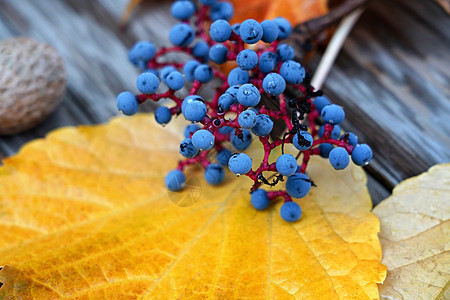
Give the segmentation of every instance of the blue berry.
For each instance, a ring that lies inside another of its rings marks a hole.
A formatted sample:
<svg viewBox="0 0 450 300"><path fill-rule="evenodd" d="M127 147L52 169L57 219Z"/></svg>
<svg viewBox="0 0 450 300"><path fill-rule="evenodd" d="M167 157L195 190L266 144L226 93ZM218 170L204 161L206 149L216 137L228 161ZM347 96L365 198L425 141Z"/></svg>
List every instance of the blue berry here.
<svg viewBox="0 0 450 300"><path fill-rule="evenodd" d="M205 64L200 64L202 65L197 66L194 72L194 78L200 82L205 83L209 81L213 78L213 71L210 66Z"/></svg>
<svg viewBox="0 0 450 300"><path fill-rule="evenodd" d="M265 190L261 189L256 189L251 195L251 203L254 208L258 210L263 210L267 208L269 206L270 202L270 201L267 196L267 192Z"/></svg>
<svg viewBox="0 0 450 300"><path fill-rule="evenodd" d="M243 129L242 134L242 139L237 135L233 133L230 134L230 141L232 145L236 150L243 151L245 150L251 145L252 141L252 137L251 132L247 129Z"/></svg>
<svg viewBox="0 0 450 300"><path fill-rule="evenodd" d="M184 115L185 111L185 109L188 104L194 101L197 101L204 102L203 98L201 96L197 95L188 95L183 101L181 107L181 111Z"/></svg>
<svg viewBox="0 0 450 300"><path fill-rule="evenodd" d="M203 41L200 41L196 43L192 49L192 53L195 57L200 59L200 60L204 61L208 60L209 57L209 53L210 49L207 43Z"/></svg>
<svg viewBox="0 0 450 300"><path fill-rule="evenodd" d="M359 166L364 166L368 164L372 158L373 154L371 148L366 144L357 144L354 148L351 156L354 163Z"/></svg>
<svg viewBox="0 0 450 300"><path fill-rule="evenodd" d="M348 134L348 144L354 146L358 143L358 138L355 134L351 132L347 132L342 135L340 139L343 140L346 134Z"/></svg>
<svg viewBox="0 0 450 300"><path fill-rule="evenodd" d="M177 90L182 89L185 83L185 79L183 75L180 72L176 71L172 71L166 78L166 83L170 89L175 90Z"/></svg>
<svg viewBox="0 0 450 300"><path fill-rule="evenodd" d="M261 72L266 73L273 71L277 64L277 61L275 53L267 51L261 54L259 60L259 68Z"/></svg>
<svg viewBox="0 0 450 300"><path fill-rule="evenodd" d="M254 134L258 136L262 137L267 135L272 131L274 123L273 122L269 116L265 114L258 114L256 118L256 122L252 129L251 129Z"/></svg>
<svg viewBox="0 0 450 300"><path fill-rule="evenodd" d="M230 24L225 20L219 19L211 24L209 32L212 39L217 42L220 43L224 42L228 40L232 32Z"/></svg>
<svg viewBox="0 0 450 300"><path fill-rule="evenodd" d="M181 20L186 20L190 18L195 12L195 5L190 1L176 1L172 4L171 9L171 13L174 18Z"/></svg>
<svg viewBox="0 0 450 300"><path fill-rule="evenodd" d="M341 129L339 125L334 125L333 130L331 132L331 138L337 140L341 134ZM323 137L324 131L324 125L323 125L319 128L318 133L319 137Z"/></svg>
<svg viewBox="0 0 450 300"><path fill-rule="evenodd" d="M218 0L199 0L203 5L208 6L214 5L217 1Z"/></svg>
<svg viewBox="0 0 450 300"><path fill-rule="evenodd" d="M263 84L262 85L265 92L270 95L279 95L283 93L286 87L286 83L282 76L277 73L268 73L263 80Z"/></svg>
<svg viewBox="0 0 450 300"><path fill-rule="evenodd" d="M196 156L198 154L199 150L196 148L194 146L191 138L186 138L181 142L179 147L179 151L181 155L187 158L192 158Z"/></svg>
<svg viewBox="0 0 450 300"><path fill-rule="evenodd" d="M245 43L250 44L254 44L261 40L261 39L263 35L263 30L260 24L255 20L251 19L247 19L241 23L239 31L242 39Z"/></svg>
<svg viewBox="0 0 450 300"><path fill-rule="evenodd" d="M170 31L169 36L169 38L172 44L176 46L183 46L181 47L188 46L194 39L195 35L193 30L191 26L187 24L183 23L179 23L179 24L174 25Z"/></svg>
<svg viewBox="0 0 450 300"><path fill-rule="evenodd" d="M213 21L215 21L219 19L230 20L234 14L234 10L233 5L229 2L218 2L211 7L210 12L210 16Z"/></svg>
<svg viewBox="0 0 450 300"><path fill-rule="evenodd" d="M297 135L296 133L293 138L293 145L299 150L303 151L308 149L312 146L313 142L313 138L312 136L309 132L305 131L299 131ZM299 135L298 137L299 134L302 138L299 142Z"/></svg>
<svg viewBox="0 0 450 300"><path fill-rule="evenodd" d="M252 159L247 154L243 153L234 153L230 158L228 164L230 171L238 175L242 175L247 173L251 170L252 166Z"/></svg>
<svg viewBox="0 0 450 300"><path fill-rule="evenodd" d="M239 85L231 85L226 91L226 93L228 93L232 95L237 99L237 93L240 87Z"/></svg>
<svg viewBox="0 0 450 300"><path fill-rule="evenodd" d="M256 124L256 114L254 111L250 110L246 110L239 114L238 121L239 125L243 128L250 129Z"/></svg>
<svg viewBox="0 0 450 300"><path fill-rule="evenodd" d="M196 60L188 60L190 61L186 62L183 68L183 72L186 77L186 79L192 82L195 80L194 74L195 70L200 64L201 63Z"/></svg>
<svg viewBox="0 0 450 300"><path fill-rule="evenodd" d="M209 56L210 60L214 62L214 63L221 64L225 63L227 60L228 48L221 44L216 44L209 49Z"/></svg>
<svg viewBox="0 0 450 300"><path fill-rule="evenodd" d="M250 49L245 49L240 52L237 56L236 61L240 69L245 70L250 70L256 67L258 63L258 56L256 52Z"/></svg>
<svg viewBox="0 0 450 300"><path fill-rule="evenodd" d="M345 118L345 113L342 107L338 105L334 104L331 104L324 107L321 112L321 116L325 123L326 122L332 124L338 124L342 122Z"/></svg>
<svg viewBox="0 0 450 300"><path fill-rule="evenodd" d="M207 182L212 185L217 185L223 182L225 177L225 173L223 168L221 165L213 163L207 166L204 173L204 177Z"/></svg>
<svg viewBox="0 0 450 300"><path fill-rule="evenodd" d="M139 91L145 94L152 94L157 91L157 90L159 86L159 79L152 73L151 73L146 72L139 75L136 81L136 85Z"/></svg>
<svg viewBox="0 0 450 300"><path fill-rule="evenodd" d="M231 94L226 92L220 96L218 100L218 104L224 111L229 110L230 106L235 103L237 103L237 99Z"/></svg>
<svg viewBox="0 0 450 300"><path fill-rule="evenodd" d="M294 49L290 46L286 44L279 44L277 48L277 59L280 61L294 60L295 54Z"/></svg>
<svg viewBox="0 0 450 300"><path fill-rule="evenodd" d="M128 55L129 60L135 65L137 65L141 62L145 62L145 63L150 60L153 59L156 53L156 48L153 43L145 41L139 41L129 50Z"/></svg>
<svg viewBox="0 0 450 300"><path fill-rule="evenodd" d="M299 220L302 214L302 210L298 204L292 201L284 202L280 210L280 215L285 221L292 222Z"/></svg>
<svg viewBox="0 0 450 300"><path fill-rule="evenodd" d="M192 142L194 146L195 147L200 150L206 151L211 149L214 145L215 138L213 134L207 130L203 129L200 129L195 132L192 136Z"/></svg>
<svg viewBox="0 0 450 300"><path fill-rule="evenodd" d="M155 118L158 124L165 124L169 123L172 117L172 115L169 108L168 108L164 106L161 106L157 108L155 112Z"/></svg>
<svg viewBox="0 0 450 300"><path fill-rule="evenodd" d="M349 162L349 156L347 152L344 148L340 147L335 147L337 148L332 149L329 154L329 159L330 163L336 170L340 170L345 168L348 166Z"/></svg>
<svg viewBox="0 0 450 300"><path fill-rule="evenodd" d="M160 70L160 75L161 81L167 84L167 81L166 81L169 74L178 70L173 66L169 65L164 67Z"/></svg>
<svg viewBox="0 0 450 300"><path fill-rule="evenodd" d="M277 39L278 37L278 25L273 21L269 20L265 20L260 24L263 30L263 32L262 41L266 43L271 43Z"/></svg>
<svg viewBox="0 0 450 300"><path fill-rule="evenodd" d="M227 134L234 132L234 128L227 126L223 126L225 127L222 127L218 129L219 133L224 134L224 135Z"/></svg>
<svg viewBox="0 0 450 300"><path fill-rule="evenodd" d="M186 179L184 173L180 170L176 169L171 171L166 175L164 182L167 188L172 191L178 191L184 188L186 181Z"/></svg>
<svg viewBox="0 0 450 300"><path fill-rule="evenodd" d="M188 96L183 100L184 108L182 108L182 112L185 118L190 121L197 122L201 121L206 115L207 111L207 109L205 103L198 98L190 97Z"/></svg>
<svg viewBox="0 0 450 300"><path fill-rule="evenodd" d="M240 23L237 23L232 25L232 30L235 34L240 35Z"/></svg>
<svg viewBox="0 0 450 300"><path fill-rule="evenodd" d="M230 158L232 154L230 150L226 149L223 149L217 153L217 160L221 165L226 166L228 165L229 158Z"/></svg>
<svg viewBox="0 0 450 300"><path fill-rule="evenodd" d="M276 168L278 172L282 175L287 176L292 176L295 172L296 174L297 166L297 161L293 155L289 154L283 154L278 157L278 158L276 162Z"/></svg>
<svg viewBox="0 0 450 300"><path fill-rule="evenodd" d="M319 145L320 155L320 156L324 158L328 158L329 156L330 151L334 148L333 144L327 143L323 143Z"/></svg>
<svg viewBox="0 0 450 300"><path fill-rule="evenodd" d="M184 131L184 134L185 138L190 138L192 133L193 133L199 129L200 129L200 126L196 124L191 124L187 125Z"/></svg>
<svg viewBox="0 0 450 300"><path fill-rule="evenodd" d="M130 92L122 92L116 97L117 107L119 111L126 115L131 115L135 114L138 110L139 104L134 94Z"/></svg>
<svg viewBox="0 0 450 300"><path fill-rule="evenodd" d="M278 17L273 20L276 24L277 24L279 32L278 35L278 39L285 39L289 37L292 31L292 27L290 23L287 19L280 17Z"/></svg>
<svg viewBox="0 0 450 300"><path fill-rule="evenodd" d="M237 67L230 71L230 72L228 75L228 83L230 86L244 84L248 82L249 80L249 75L247 71L241 70L241 69Z"/></svg>
<svg viewBox="0 0 450 300"><path fill-rule="evenodd" d="M289 177L288 178L286 182L286 190L289 195L294 198L302 198L306 196L309 192L311 187L311 181L308 176L302 173L295 173L295 174Z"/></svg>
<svg viewBox="0 0 450 300"><path fill-rule="evenodd" d="M317 96L313 102L317 111L320 113L321 113L322 109L327 105L331 104L331 102L327 97L323 96L319 96L318 98Z"/></svg>
<svg viewBox="0 0 450 300"><path fill-rule="evenodd" d="M305 70L300 63L296 62L292 60L287 60L282 64L280 69L280 73L283 77L287 83L296 85L301 83L305 77Z"/></svg>
<svg viewBox="0 0 450 300"><path fill-rule="evenodd" d="M250 107L256 106L260 102L261 96L259 91L257 87L256 88L253 84L247 83L249 84L244 84L239 87L237 94L237 99L239 103L245 106Z"/></svg>

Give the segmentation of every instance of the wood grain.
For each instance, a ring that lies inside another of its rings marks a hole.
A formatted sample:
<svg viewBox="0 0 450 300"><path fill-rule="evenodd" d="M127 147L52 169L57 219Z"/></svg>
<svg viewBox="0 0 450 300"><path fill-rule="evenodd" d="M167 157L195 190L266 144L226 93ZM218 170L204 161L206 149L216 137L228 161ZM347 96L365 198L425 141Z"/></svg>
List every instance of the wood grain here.
<svg viewBox="0 0 450 300"><path fill-rule="evenodd" d="M387 196L394 185L404 178L421 173L433 164L450 160L450 128L447 120L450 115L449 65L450 33L450 20L443 10L433 2L398 0L387 1L379 0L371 3L347 41L324 87L325 92L334 101L345 106L348 119L343 127L358 134L361 141L369 144L375 149L375 159L369 170L369 188L375 204ZM114 96L122 90L136 91L134 84L138 71L128 63L126 51L138 39L154 40L158 46L168 45L167 35L171 25L176 22L169 14L170 1L148 1L133 13L131 21L123 32L119 28L120 17L127 4L128 0L48 0L44 1L22 0L0 0L0 39L16 36L29 36L54 46L61 54L66 64L68 75L68 91L62 104L47 120L31 130L17 135L0 137L0 157L14 154L27 141L43 136L52 129L63 126L104 122L117 113ZM319 56L313 60L311 67L319 60Z"/></svg>

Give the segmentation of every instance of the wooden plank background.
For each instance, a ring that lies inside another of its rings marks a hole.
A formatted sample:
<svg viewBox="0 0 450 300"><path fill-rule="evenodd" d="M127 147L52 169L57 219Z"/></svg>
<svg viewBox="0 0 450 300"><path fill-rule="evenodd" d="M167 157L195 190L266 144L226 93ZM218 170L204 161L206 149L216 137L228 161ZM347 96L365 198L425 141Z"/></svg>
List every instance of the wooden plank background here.
<svg viewBox="0 0 450 300"><path fill-rule="evenodd" d="M450 161L450 30L450 18L434 1L418 0L379 0L372 1L346 42L324 86L325 93L335 102L345 107L347 119L343 125L345 129L354 131L362 141L373 146L375 156L371 165L366 168L369 180L369 189L375 204L385 198L399 181L420 173L437 163ZM27 0L0 0L0 40L16 36L28 36L52 45L60 52L65 61L68 73L68 89L65 99L58 109L45 121L32 130L12 136L0 136L0 157L13 155L27 141L43 136L54 128L70 125L102 123L117 113L114 96L123 90L137 91L133 84L139 72L127 61L127 49L136 41L142 39L152 40L159 46L168 45L168 31L176 21L169 15L170 1L152 1L140 6L125 31L120 31L118 27L119 18L128 0L47 0L43 1ZM313 70L320 58L320 50L308 66Z"/></svg>

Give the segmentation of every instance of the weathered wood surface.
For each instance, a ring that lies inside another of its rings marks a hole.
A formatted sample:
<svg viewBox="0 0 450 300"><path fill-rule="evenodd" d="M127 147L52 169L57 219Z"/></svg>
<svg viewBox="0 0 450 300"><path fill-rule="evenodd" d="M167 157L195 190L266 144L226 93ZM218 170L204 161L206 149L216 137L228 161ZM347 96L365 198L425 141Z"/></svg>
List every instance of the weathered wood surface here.
<svg viewBox="0 0 450 300"><path fill-rule="evenodd" d="M372 2L346 43L324 87L325 92L337 103L344 105L349 119L343 126L359 134L361 141L366 142L375 149L375 158L369 170L369 188L375 203L387 196L394 185L404 178L423 172L432 164L450 160L449 147L450 126L447 120L450 115L449 99L450 57L449 18L433 1L423 1L393 0ZM123 90L136 91L134 84L138 71L127 62L126 50L138 39L155 40L157 45L168 45L167 33L175 20L169 16L170 1L152 1L141 6L125 31L119 31L118 22L128 0L48 0L44 1L24 0L0 0L0 39L16 36L29 36L54 46L62 55L66 63L68 74L68 92L62 105L43 123L27 132L8 137L0 136L0 155L9 156L16 152L25 142L44 135L51 130L61 126L104 122L117 113L115 106L115 95Z"/></svg>

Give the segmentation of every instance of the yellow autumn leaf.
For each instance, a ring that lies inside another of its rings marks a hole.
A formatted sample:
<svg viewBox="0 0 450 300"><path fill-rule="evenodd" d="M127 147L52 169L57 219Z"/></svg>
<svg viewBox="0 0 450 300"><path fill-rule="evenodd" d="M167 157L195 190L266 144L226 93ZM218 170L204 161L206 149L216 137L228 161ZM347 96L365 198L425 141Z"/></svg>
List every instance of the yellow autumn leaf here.
<svg viewBox="0 0 450 300"><path fill-rule="evenodd" d="M6 159L0 170L0 231L0 280L0 299L90 298L95 299L196 299L200 298L219 299L249 298L256 299L378 299L377 283L384 281L385 268L381 263L381 250L377 234L379 227L378 219L370 212L371 205L365 184L366 179L362 169L352 166L341 172L333 171L327 162L320 159L313 160L308 173L317 185L307 198L299 200L304 213L300 221L293 223L284 222L279 215L280 202L265 211L255 211L249 201L249 180L243 177L237 179L228 172L225 184L215 187L206 185L198 168L189 169L194 175L188 178L188 188L182 193L168 193L163 184L164 174L176 166L180 139L178 120L163 128L155 123L152 115L138 115L132 118L117 118L105 125L59 129L45 139L29 143L14 157ZM250 151L255 157L261 154L257 144Z"/></svg>
<svg viewBox="0 0 450 300"><path fill-rule="evenodd" d="M383 263L389 268L386 280L380 288L381 299L450 299L450 291L449 287L450 272L450 164L443 164L432 167L428 172L407 180L396 186L391 197L383 201L374 209L374 213L379 217L381 224L380 240L383 248Z"/></svg>

